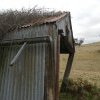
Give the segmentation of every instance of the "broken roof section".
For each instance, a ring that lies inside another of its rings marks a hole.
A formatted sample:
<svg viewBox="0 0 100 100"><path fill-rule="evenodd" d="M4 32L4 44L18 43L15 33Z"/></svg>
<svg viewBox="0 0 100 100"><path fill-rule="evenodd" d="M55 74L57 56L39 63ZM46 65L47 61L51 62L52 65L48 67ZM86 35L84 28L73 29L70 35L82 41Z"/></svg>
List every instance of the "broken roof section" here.
<svg viewBox="0 0 100 100"><path fill-rule="evenodd" d="M68 16L66 15L70 12L64 12L59 15L57 15L46 17L45 16L40 18L36 20L31 22L31 23L24 25L20 27L19 26L19 30L21 28L26 28L31 26L44 24L51 23L53 23L60 20L66 16Z"/></svg>

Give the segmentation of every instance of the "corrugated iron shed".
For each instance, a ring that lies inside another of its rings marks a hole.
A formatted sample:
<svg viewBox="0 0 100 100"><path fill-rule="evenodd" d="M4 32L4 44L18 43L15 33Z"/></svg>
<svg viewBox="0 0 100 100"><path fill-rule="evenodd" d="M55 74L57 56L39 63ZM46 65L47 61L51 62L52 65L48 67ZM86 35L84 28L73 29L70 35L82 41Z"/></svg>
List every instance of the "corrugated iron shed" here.
<svg viewBox="0 0 100 100"><path fill-rule="evenodd" d="M62 32L64 32L65 37L67 37L63 43L64 44L69 43L66 45L64 45L66 48L64 52L64 53L68 53L72 49L74 49L73 40L72 30L70 21L69 17L70 17L69 12L66 12L58 16L54 16L47 18L41 18L38 20L22 26L17 29L6 34L0 43L0 93L0 100L59 100L59 94L58 96L59 90L58 82L59 78L59 64L60 44L61 46L60 40L62 39L59 32L59 28L61 30L62 28ZM70 33L67 33L66 28L67 25ZM27 44L23 46L24 42L25 43ZM67 48L68 47L70 47L70 50ZM10 63L13 61L13 64Z"/></svg>

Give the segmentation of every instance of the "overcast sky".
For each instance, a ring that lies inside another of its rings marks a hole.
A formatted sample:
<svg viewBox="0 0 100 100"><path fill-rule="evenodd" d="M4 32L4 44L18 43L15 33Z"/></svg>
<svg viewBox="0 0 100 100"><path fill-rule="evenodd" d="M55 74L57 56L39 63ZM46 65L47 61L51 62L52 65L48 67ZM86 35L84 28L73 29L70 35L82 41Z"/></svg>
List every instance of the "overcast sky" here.
<svg viewBox="0 0 100 100"><path fill-rule="evenodd" d="M54 9L56 10L69 11L71 12L72 20L73 29L74 37L79 37L84 38L89 41L93 40L94 41L99 40L100 42L100 0L0 0L0 10L5 9L20 9L24 7L25 8L31 8L35 6L36 5L38 5L38 7L42 7Z"/></svg>

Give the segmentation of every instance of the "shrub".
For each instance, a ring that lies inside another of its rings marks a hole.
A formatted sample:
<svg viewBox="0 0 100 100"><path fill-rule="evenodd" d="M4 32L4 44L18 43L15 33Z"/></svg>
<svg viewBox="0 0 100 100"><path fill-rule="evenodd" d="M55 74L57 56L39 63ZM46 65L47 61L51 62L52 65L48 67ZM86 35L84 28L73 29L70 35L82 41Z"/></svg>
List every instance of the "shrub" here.
<svg viewBox="0 0 100 100"><path fill-rule="evenodd" d="M70 96L68 95L71 95L73 99L67 99L70 100L99 100L100 96L100 90L96 85L95 83L94 85L90 83L86 80L82 80L81 78L79 79L78 79L75 81L71 79L68 80L68 84L66 88L66 93L67 97L66 98ZM62 100L64 99L59 99Z"/></svg>

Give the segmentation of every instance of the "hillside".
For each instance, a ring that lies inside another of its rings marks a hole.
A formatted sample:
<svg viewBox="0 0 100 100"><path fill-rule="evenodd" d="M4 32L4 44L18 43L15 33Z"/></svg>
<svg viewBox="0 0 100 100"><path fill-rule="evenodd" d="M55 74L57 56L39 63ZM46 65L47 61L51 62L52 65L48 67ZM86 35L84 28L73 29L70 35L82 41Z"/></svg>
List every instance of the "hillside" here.
<svg viewBox="0 0 100 100"><path fill-rule="evenodd" d="M70 77L71 78L74 80L79 79L77 78L82 78L83 80L87 80L92 83L98 85L96 86L100 87L100 42L91 44L84 45L79 47L79 46L76 47L76 51L74 60L71 72ZM60 80L62 80L63 74L65 69L66 63L67 55L61 55L60 58L61 62L60 63Z"/></svg>

